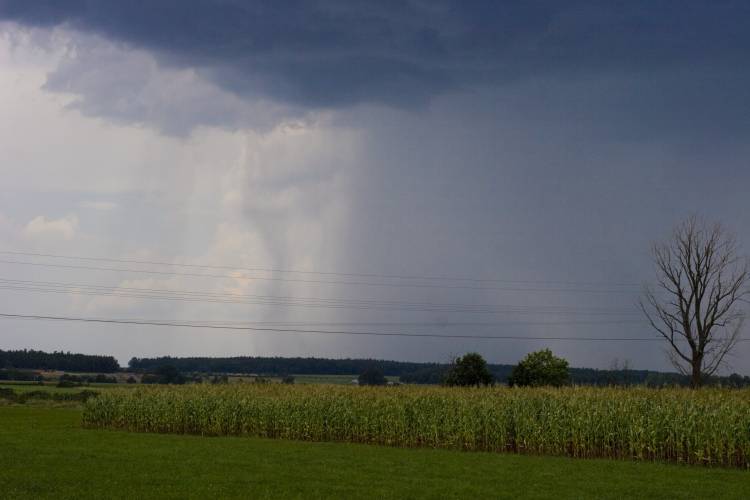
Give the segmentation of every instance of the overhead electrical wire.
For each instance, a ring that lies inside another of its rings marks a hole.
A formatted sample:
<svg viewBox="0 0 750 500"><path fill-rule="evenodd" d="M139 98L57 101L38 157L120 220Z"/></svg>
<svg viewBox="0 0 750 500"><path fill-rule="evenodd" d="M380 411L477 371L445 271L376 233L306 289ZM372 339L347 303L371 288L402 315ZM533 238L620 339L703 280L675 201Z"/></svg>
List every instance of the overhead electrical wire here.
<svg viewBox="0 0 750 500"><path fill-rule="evenodd" d="M142 287L111 286L55 281L40 281L0 278L0 290L40 293L53 293L206 303L237 304L282 307L302 307L458 313L609 316L617 318L594 321L474 321L392 322L386 321L332 322L166 320L134 318L105 318L9 313L0 313L0 319L71 322L217 330L250 333L307 334L452 339L599 342L664 342L659 336L639 337L557 336L468 334L391 331L366 331L343 329L321 329L314 326L378 326L399 328L410 327L416 328L540 326L591 325L646 325L646 321L620 318L636 313L636 309L594 308L578 308L567 306L537 306L474 304L460 304L368 299L282 296ZM168 276L352 286L440 289L488 290L522 292L542 292L613 294L635 293L625 288L640 286L634 283L594 283L590 282L511 280L432 276L311 271L223 266L9 251L0 251L0 254L37 258L105 262L143 266L165 266L189 270L180 272L161 270L63 264L51 262L0 260L0 264L74 270L83 270ZM302 279L289 277L249 276L243 272L329 276L390 280L399 280L395 283L384 281ZM232 271L228 274L188 272L201 269ZM483 286L495 283L527 286ZM604 285L611 288L593 288Z"/></svg>
<svg viewBox="0 0 750 500"><path fill-rule="evenodd" d="M422 328L427 327L440 329L441 328L462 326L479 327L490 327L494 328L512 326L556 326L589 325L633 324L648 325L647 321L642 320L588 321L557 321L553 322L521 321L471 322L424 322L362 321L252 321L230 320L207 320L183 318L171 319L137 318L130 317L121 319L148 322L173 322L177 323L184 322L202 325L258 326L259 325L269 325L281 327L344 326L374 326ZM94 319L109 319L107 318L95 317Z"/></svg>
<svg viewBox="0 0 750 500"><path fill-rule="evenodd" d="M209 329L233 331L285 333L302 334L321 334L365 336L409 337L426 338L453 339L502 340L530 340L563 341L623 342L664 342L664 339L655 336L647 337L600 337L578 336L569 337L553 336L492 335L479 335L475 334L463 335L404 332L379 332L367 331L333 330L259 327L223 325L206 325L184 322L146 321L119 319L88 318L82 317L26 314L0 313L0 318L91 323L132 325L164 327ZM741 339L738 341L745 341L750 339Z"/></svg>
<svg viewBox="0 0 750 500"><path fill-rule="evenodd" d="M165 271L142 269L132 269L64 264L58 264L42 262L32 262L8 260L0 260L0 263L27 266L63 269L87 270L144 274L167 276L177 276L207 278L214 278L251 281L267 281L314 284L401 288L442 289L452 289L523 292L558 293L627 294L637 293L633 290L580 288L534 288L500 287L457 285L442 285L418 283L380 283L360 281L309 280L305 279L218 274Z"/></svg>
<svg viewBox="0 0 750 500"><path fill-rule="evenodd" d="M458 281L478 283L503 283L540 285L547 284L573 286L597 286L602 285L624 287L641 287L640 283L606 283L563 281L526 280L515 280L491 278L476 278L441 276L407 275L376 273L361 273L326 271L296 270L257 267L249 268L237 266L194 264L128 259L121 259L100 257L80 256L0 250L0 254L50 258L85 261L92 261L179 267L185 268L210 269L236 271L294 274L303 274L356 277L423 281Z"/></svg>
<svg viewBox="0 0 750 500"><path fill-rule="evenodd" d="M325 303L363 304L392 305L420 307L468 307L477 308L500 307L517 307L515 306L501 306L494 304L466 304L423 302L410 302L389 300L373 299L330 298L320 297L304 297L269 295L244 294L221 292L199 292L187 290L163 289L158 289L146 287L124 287L119 285L109 286L69 282L21 280L0 277L0 282L22 284L58 286L78 288L112 289L141 292L170 293L185 295L191 295L222 298L246 298L288 301L309 301Z"/></svg>
<svg viewBox="0 0 750 500"><path fill-rule="evenodd" d="M459 304L369 299L282 296L142 287L109 286L55 281L40 281L0 278L0 290L40 293L53 293L229 304L243 304L280 307L309 307L456 313L611 316L618 318L596 321L520 321L470 322L466 321L402 322L373 321L369 322L308 322L164 320L129 318L123 319L5 313L0 313L0 318L39 321L57 321L221 330L240 332L269 332L282 333L434 338L451 339L522 340L621 342L663 341L657 337L529 336L523 335L449 334L445 333L341 330L309 328L313 326L373 326L430 328L463 327L499 327L516 325L535 326L645 324L643 320L620 319L635 313L635 309L595 308L577 308L569 306L539 306L476 304ZM0 254L88 261L96 261L155 266L168 266L186 269L222 269L235 273L221 274L125 268L9 260L0 260L0 264L53 268L171 276L257 281L271 281L352 286L447 289L488 290L528 292L634 293L628 290L615 289L573 288L582 286L591 287L599 284L580 282L553 282L380 274L307 271L187 264L94 257L83 257L24 252L0 251ZM537 286L551 284L563 288L500 287L440 284L302 279L240 275L235 271L298 274L421 281L477 283L507 283ZM637 284L608 283L612 287L629 287Z"/></svg>
<svg viewBox="0 0 750 500"><path fill-rule="evenodd" d="M562 306L529 306L482 304L446 304L423 302L380 301L372 299L322 299L310 297L291 297L209 292L199 292L183 290L93 285L79 283L20 280L0 278L0 289L16 291L104 296L196 302L297 307L379 310L395 310L429 312L474 313L494 314L501 313L554 314L576 314L614 316L622 316L634 314L635 310L607 308L593 308L585 309Z"/></svg>

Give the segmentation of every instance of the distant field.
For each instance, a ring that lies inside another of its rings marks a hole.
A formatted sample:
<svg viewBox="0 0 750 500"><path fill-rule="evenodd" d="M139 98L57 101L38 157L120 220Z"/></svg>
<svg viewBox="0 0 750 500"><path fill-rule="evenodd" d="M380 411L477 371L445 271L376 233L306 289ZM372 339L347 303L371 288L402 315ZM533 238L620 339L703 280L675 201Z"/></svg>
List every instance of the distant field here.
<svg viewBox="0 0 750 500"><path fill-rule="evenodd" d="M358 375L354 374L350 375L343 375L305 374L294 374L294 383L303 385L320 384L345 385L356 385L353 381L358 380ZM251 383L258 379L258 376L244 375L229 375L230 382L247 382ZM265 378L275 382L281 382L281 377L276 376L260 377ZM385 378L391 382L399 382L399 376L386 376ZM206 381L210 380L211 376L206 376Z"/></svg>
<svg viewBox="0 0 750 500"><path fill-rule="evenodd" d="M57 387L57 383L47 383L40 385L34 382L6 382L4 381L0 383L0 388L8 388L13 390L18 393L25 392L40 391L44 391L52 393L76 393L85 390L91 390L96 391L107 390L115 388L130 388L136 384L118 384L92 383L84 386L68 387Z"/></svg>
<svg viewBox="0 0 750 500"><path fill-rule="evenodd" d="M63 388L57 387L57 382L49 380L40 385L33 381L0 381L0 388L11 388L18 392L22 392L42 390L58 393L74 393L86 389L99 391L117 388L124 388L131 389L139 386L141 384L127 384L122 381L116 384L106 383L90 383L83 386L67 388ZM343 385L354 385L351 381L357 379L358 375L294 375L295 380L295 384L308 385L322 384ZM251 376L239 376L233 375L229 377L231 383L243 382L252 383L258 378ZM398 382L398 376L387 376L386 379L393 382ZM275 383L281 382L281 378L277 377L267 377ZM210 377L207 376L205 382L210 383Z"/></svg>
<svg viewBox="0 0 750 500"><path fill-rule="evenodd" d="M1 383L0 388L6 388L11 389L17 393L23 393L37 391L44 391L52 393L75 393L80 392L86 387L59 388L54 385L39 385L34 383L26 384L11 384Z"/></svg>
<svg viewBox="0 0 750 500"><path fill-rule="evenodd" d="M292 375L295 380L294 384L324 384L347 385L351 385L353 379L357 379L358 375ZM242 382L252 383L260 377L256 376L246 375L229 375L229 379L231 383ZM281 382L281 377L275 376L270 376L266 377L261 377L276 382ZM206 375L205 380L208 381L212 378Z"/></svg>
<svg viewBox="0 0 750 500"><path fill-rule="evenodd" d="M346 375L325 375L319 374L307 375L309 374L299 375L293 375L296 384L323 384L346 385L357 385L352 382L358 378L358 374ZM128 373L117 375L118 379L118 384L94 383L87 384L91 387L131 387L137 384L126 384L125 379L134 374ZM229 374L228 377L231 382L245 382L252 383L258 378L257 376ZM38 386L35 381L4 381L0 380L0 386L12 385L17 386L21 385L26 386ZM57 383L56 379L64 372L60 372L54 379L44 381L44 387L54 387ZM391 382L399 382L399 376L386 376L385 378ZM275 376L262 377L276 382L280 382L282 378ZM210 382L212 375L203 374L204 382ZM82 374L74 374L78 376ZM136 378L140 377L136 374Z"/></svg>
<svg viewBox="0 0 750 500"><path fill-rule="evenodd" d="M357 379L357 375L294 375L296 384L336 384L351 385L353 380Z"/></svg>
<svg viewBox="0 0 750 500"><path fill-rule="evenodd" d="M348 385L357 385L352 382L358 379L358 375L294 375L296 384L325 384ZM399 382L399 376L386 376L385 378L389 381L394 382Z"/></svg>
<svg viewBox="0 0 750 500"><path fill-rule="evenodd" d="M747 499L748 472L729 469L716 469L606 460L587 460L418 449L403 449L354 444L310 443L250 438L208 438L197 436L148 434L83 429L80 424L81 410L0 406L0 497L10 499L47 498L63 499L140 498L434 498L585 498L608 499L631 498L704 498Z"/></svg>

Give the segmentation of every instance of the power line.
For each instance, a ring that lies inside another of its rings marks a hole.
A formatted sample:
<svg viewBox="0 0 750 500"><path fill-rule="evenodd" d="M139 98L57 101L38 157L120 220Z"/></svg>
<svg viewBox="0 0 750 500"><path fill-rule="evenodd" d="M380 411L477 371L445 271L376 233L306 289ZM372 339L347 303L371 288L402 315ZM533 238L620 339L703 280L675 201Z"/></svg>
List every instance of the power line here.
<svg viewBox="0 0 750 500"><path fill-rule="evenodd" d="M200 273L178 272L137 269L130 269L90 266L45 263L5 260L0 260L0 263L29 266L64 269L88 270L118 272L155 275L229 279L251 281L269 281L314 284L400 288L447 289L484 290L523 292L560 293L629 294L636 293L632 290L612 289L556 288L530 288L496 287L458 285L444 285L408 283L379 283L359 281L346 281L295 279L287 278Z"/></svg>
<svg viewBox="0 0 750 500"><path fill-rule="evenodd" d="M20 280L0 278L0 289L35 292L117 296L121 297L216 303L335 308L418 311L433 312L463 312L472 313L521 312L558 314L581 313L586 309L559 306L533 307L527 306L488 304L457 304L418 302L380 301L371 299L330 299L307 297L268 296L260 295L189 291L138 287L104 286L79 283ZM593 315L626 315L634 314L635 310L599 308L591 308L587 311Z"/></svg>
<svg viewBox="0 0 750 500"><path fill-rule="evenodd" d="M337 326L370 326L419 327L443 328L448 327L483 327L534 326L604 325L623 324L631 324L648 325L648 321L638 320L590 321L557 321L553 322L521 321L481 322L400 322L378 321L351 321L347 322L329 321L253 321L211 320L207 321L198 319L163 319L141 318L124 318L128 320L148 322L169 322L179 323L184 322L202 325L256 326L261 325L269 325L289 327ZM98 319L108 319L106 318L94 318Z"/></svg>
<svg viewBox="0 0 750 500"><path fill-rule="evenodd" d="M124 287L119 285L111 286L106 286L91 284L68 282L21 280L0 277L0 282L19 284L26 284L50 286L59 286L77 288L88 288L108 290L120 290L141 292L172 293L183 295L191 295L224 298L247 298L290 301L310 301L327 303L362 304L393 305L421 307L467 307L476 308L499 307L521 307L519 306L507 306L492 304L467 304L420 302L411 302L371 299L355 299L312 297L303 297L230 293L216 292L204 292L179 289L158 289L146 287Z"/></svg>
<svg viewBox="0 0 750 500"><path fill-rule="evenodd" d="M626 313L608 312L583 312L572 310L548 310L504 309L488 310L428 308L413 308L334 305L299 303L278 303L258 301L235 301L161 295L150 295L68 289L49 289L28 287L0 286L0 290L81 295L96 296L111 296L118 297L204 303L256 305L262 306L291 307L301 307L335 309L370 310L395 310L417 312L459 313L484 314L546 314L557 315L578 314L594 316L622 316Z"/></svg>
<svg viewBox="0 0 750 500"><path fill-rule="evenodd" d="M403 333L339 330L302 329L238 326L205 325L183 322L140 321L136 320L91 318L64 316L14 314L9 313L0 313L1 318L94 323L165 327L208 329L233 331L266 332L304 334L323 334L365 336L408 337L452 339L519 340L575 341L618 342L663 342L663 339L655 337L585 337L531 336L509 335L462 335L419 333ZM741 342L750 339L740 339Z"/></svg>
<svg viewBox="0 0 750 500"><path fill-rule="evenodd" d="M66 294L100 297L117 297L152 300L162 300L197 303L254 305L269 307L292 307L385 311L427 312L442 313L489 314L530 314L553 315L575 315L617 317L635 316L637 311L597 309L590 310L569 308L516 306L456 307L423 307L370 304L372 305L342 304L248 299L244 300L240 298L236 300L207 297L184 296L179 294L143 293L127 290L120 291L116 289L84 289L77 287L57 287L20 285L12 283L8 284L0 282L0 290L40 293Z"/></svg>
<svg viewBox="0 0 750 500"><path fill-rule="evenodd" d="M526 280L515 280L488 278L476 278L441 276L407 275L376 273L362 273L323 271L295 270L272 268L249 268L219 265L191 264L169 262L82 256L77 256L54 254L13 251L0 251L0 254L88 261L111 262L145 265L155 265L179 267L186 268L275 273L294 274L302 274L357 277L407 280L426 281L459 281L477 283L505 283L541 285L545 284L579 286L597 286L602 285L628 287L641 287L640 283L606 283L563 281Z"/></svg>
<svg viewBox="0 0 750 500"><path fill-rule="evenodd" d="M372 326L429 328L466 327L493 327L491 328L514 326L554 326L587 325L594 326L620 324L629 324L648 325L647 321L642 320L568 321L496 321L492 322L458 321L444 322L434 321L428 322L390 321L256 321L234 320L208 320L185 318L160 319L137 317L129 317L127 318L116 318L131 321L169 323L189 323L199 325L258 326L297 327L340 326ZM110 319L105 317L94 317L91 319Z"/></svg>

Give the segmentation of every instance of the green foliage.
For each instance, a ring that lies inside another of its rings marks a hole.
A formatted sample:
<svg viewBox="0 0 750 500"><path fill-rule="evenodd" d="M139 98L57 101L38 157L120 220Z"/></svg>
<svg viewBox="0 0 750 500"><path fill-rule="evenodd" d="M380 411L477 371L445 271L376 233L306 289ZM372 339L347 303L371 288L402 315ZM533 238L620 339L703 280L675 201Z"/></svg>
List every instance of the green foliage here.
<svg viewBox="0 0 750 500"><path fill-rule="evenodd" d="M444 383L449 386L483 386L494 385L494 378L487 367L487 363L479 353L467 353L465 356L456 358L446 375Z"/></svg>
<svg viewBox="0 0 750 500"><path fill-rule="evenodd" d="M89 384L90 383L104 383L117 384L117 378L113 376L110 377L103 374L98 374L94 376L81 375L81 376L65 373L60 376L57 387L66 388L76 387Z"/></svg>
<svg viewBox="0 0 750 500"><path fill-rule="evenodd" d="M37 381L40 376L37 372L27 370L5 369L0 369L0 380L27 381Z"/></svg>
<svg viewBox="0 0 750 500"><path fill-rule="evenodd" d="M159 383L166 384L184 384L186 380L182 374L175 366L169 365L165 365L160 367L156 369L156 374L159 378Z"/></svg>
<svg viewBox="0 0 750 500"><path fill-rule="evenodd" d="M0 497L11 499L99 499L116 497L143 498L298 499L355 498L359 500L380 499L494 498L619 499L712 498L724 500L746 500L748 487L748 471L710 467L700 468L656 463L603 460L573 460L551 457L480 453L464 453L447 450L415 449L243 438L202 439L189 436L112 432L81 428L79 412L75 410L24 406L0 407Z"/></svg>
<svg viewBox="0 0 750 500"><path fill-rule="evenodd" d="M111 373L119 370L119 365L113 356L88 355L66 352L56 352L48 353L41 351L25 350L7 351L0 350L0 367L6 368L59 370L69 372L100 372Z"/></svg>
<svg viewBox="0 0 750 500"><path fill-rule="evenodd" d="M415 371L403 374L399 376L399 380L404 383L415 384L425 384L438 385L444 383L447 373L450 368L449 365L436 365L434 366L429 366L415 370Z"/></svg>
<svg viewBox="0 0 750 500"><path fill-rule="evenodd" d="M75 382L71 380L60 380L57 385L57 387L61 388L65 388L80 387L82 384L79 382Z"/></svg>
<svg viewBox="0 0 750 500"><path fill-rule="evenodd" d="M534 387L545 386L553 386L558 387L569 383L570 379L567 360L554 356L550 349L543 349L529 354L514 368L508 381L509 386L530 386Z"/></svg>
<svg viewBox="0 0 750 500"><path fill-rule="evenodd" d="M87 379L78 376L65 373L60 376L58 382L57 387L64 388L78 387L83 385L87 383Z"/></svg>
<svg viewBox="0 0 750 500"><path fill-rule="evenodd" d="M97 374L93 379L89 378L90 383L91 382L98 383L109 383L113 384L117 383L117 378L113 376L107 376L103 374Z"/></svg>
<svg viewBox="0 0 750 500"><path fill-rule="evenodd" d="M158 358L132 358L128 364L133 371L149 372L162 365L173 365L183 372L258 374L269 376L281 376L286 374L307 375L348 375L361 373L374 364L380 367L386 375L396 376L429 366L437 366L436 364L392 361L386 360L358 359L298 358L266 357L229 357L225 358L191 357L180 358L176 357L162 357Z"/></svg>
<svg viewBox="0 0 750 500"><path fill-rule="evenodd" d="M367 368L359 375L358 380L359 385L364 386L379 386L386 385L387 381L384 375L382 370L378 367L373 365Z"/></svg>
<svg viewBox="0 0 750 500"><path fill-rule="evenodd" d="M238 435L316 441L341 441L405 447L445 448L467 450L646 460L660 460L684 463L750 467L750 390L708 389L693 391L687 389L605 388L450 388L403 386L391 388L268 384L244 384L212 385L204 384L178 387L143 387L107 390L85 404L83 419L84 425L138 431L214 435Z"/></svg>
<svg viewBox="0 0 750 500"><path fill-rule="evenodd" d="M442 384L450 366L446 364L406 362L364 359L291 358L269 357L242 357L220 358L196 357L179 358L175 357L162 357L158 358L132 358L129 363L131 369L142 373L152 371L158 367L166 364L174 366L184 373L214 373L261 374L268 376L281 376L292 373L298 375L298 383L303 381L301 375L318 376L326 375L331 376L338 375L347 377L348 384L350 375L361 373L374 363L381 368L386 376L397 377L404 383L425 384ZM676 385L689 385L690 381L688 377L675 373L656 372L644 370L600 370L588 368L570 368L571 381L578 385L638 385L647 382L655 386ZM489 364L488 368L497 382L506 382L513 369L512 365ZM723 377L712 377L707 381L707 385L727 385ZM750 386L750 377L744 377L740 383L744 386ZM736 380L730 384L737 384Z"/></svg>
<svg viewBox="0 0 750 500"><path fill-rule="evenodd" d="M169 365L164 365L157 368L154 373L146 374L141 377L141 384L176 384L180 385L186 383L186 378L175 366Z"/></svg>
<svg viewBox="0 0 750 500"><path fill-rule="evenodd" d="M84 402L91 398L96 397L99 393L95 391L85 390L78 392L56 392L44 390L34 390L18 392L8 388L0 388L0 398L13 403L23 404L30 400L48 400L56 402Z"/></svg>

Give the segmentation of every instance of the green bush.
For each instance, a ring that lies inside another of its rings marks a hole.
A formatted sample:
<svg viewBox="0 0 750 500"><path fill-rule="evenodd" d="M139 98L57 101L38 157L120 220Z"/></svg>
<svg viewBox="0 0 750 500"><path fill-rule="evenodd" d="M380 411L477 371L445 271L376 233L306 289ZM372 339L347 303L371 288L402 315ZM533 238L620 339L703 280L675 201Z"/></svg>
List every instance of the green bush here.
<svg viewBox="0 0 750 500"><path fill-rule="evenodd" d="M548 349L538 351L528 354L513 370L508 380L509 386L530 386L534 387L545 386L552 386L557 387L568 384L570 379L568 368L568 362L564 359L554 356L552 352Z"/></svg>
<svg viewBox="0 0 750 500"><path fill-rule="evenodd" d="M14 401L18 398L14 390L9 388L0 388L0 398L5 399L10 401Z"/></svg>
<svg viewBox="0 0 750 500"><path fill-rule="evenodd" d="M64 402L78 401L85 402L94 397L98 396L99 392L88 390L84 390L79 392L67 393L54 393L49 391L37 390L17 393L12 389L0 388L0 398L16 403L24 404L29 400L44 400Z"/></svg>
<svg viewBox="0 0 750 500"><path fill-rule="evenodd" d="M370 366L361 373L358 378L358 384L362 386L379 386L386 385L387 381L384 375L382 370L376 366Z"/></svg>
<svg viewBox="0 0 750 500"><path fill-rule="evenodd" d="M447 373L444 381L445 385L452 386L483 386L494 385L494 378L487 366L486 362L480 354L476 353L469 353L461 357L456 358Z"/></svg>

